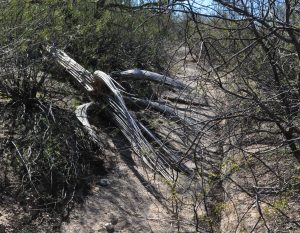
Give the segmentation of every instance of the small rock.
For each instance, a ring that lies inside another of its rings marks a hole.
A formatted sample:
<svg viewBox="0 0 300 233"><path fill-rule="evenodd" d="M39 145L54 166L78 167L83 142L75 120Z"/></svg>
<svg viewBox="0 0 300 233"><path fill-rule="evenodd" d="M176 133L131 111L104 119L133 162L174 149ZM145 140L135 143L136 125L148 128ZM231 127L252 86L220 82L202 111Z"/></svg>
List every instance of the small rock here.
<svg viewBox="0 0 300 233"><path fill-rule="evenodd" d="M101 186L105 187L110 185L111 183L112 182L108 179L104 178L102 179L100 179L99 184Z"/></svg>
<svg viewBox="0 0 300 233"><path fill-rule="evenodd" d="M108 146L112 149L116 149L116 147L112 140L110 138L107 143L108 143Z"/></svg>
<svg viewBox="0 0 300 233"><path fill-rule="evenodd" d="M0 224L0 233L6 233L6 227L4 225Z"/></svg>
<svg viewBox="0 0 300 233"><path fill-rule="evenodd" d="M100 190L100 188L98 187L93 187L93 192L99 192Z"/></svg>
<svg viewBox="0 0 300 233"><path fill-rule="evenodd" d="M112 151L108 150L104 150L104 155L111 158L112 157L114 157L114 153Z"/></svg>
<svg viewBox="0 0 300 233"><path fill-rule="evenodd" d="M108 233L114 233L115 230L113 225L111 223L107 223L106 225L105 223L105 227Z"/></svg>
<svg viewBox="0 0 300 233"><path fill-rule="evenodd" d="M127 220L121 220L120 222L119 220L118 227L121 229L123 229L128 227L132 225L133 224L129 224L131 223Z"/></svg>
<svg viewBox="0 0 300 233"><path fill-rule="evenodd" d="M112 225L116 225L118 223L118 219L115 215L111 214L110 217L109 217Z"/></svg>

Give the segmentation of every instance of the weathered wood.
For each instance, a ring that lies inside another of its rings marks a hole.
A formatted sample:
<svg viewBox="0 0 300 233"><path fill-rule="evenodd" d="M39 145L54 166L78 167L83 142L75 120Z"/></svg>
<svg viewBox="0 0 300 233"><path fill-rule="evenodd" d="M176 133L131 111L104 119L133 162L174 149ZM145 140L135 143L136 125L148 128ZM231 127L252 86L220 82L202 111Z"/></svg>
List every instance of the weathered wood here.
<svg viewBox="0 0 300 233"><path fill-rule="evenodd" d="M159 173L169 181L173 180L172 169L178 164L170 164L169 159L172 155L158 152L154 149L150 142L149 143L142 133L135 119L128 110L116 82L108 75L101 71L97 71L92 74L81 66L62 51L53 47L47 47L46 49L57 62L68 71L80 85L84 91L91 95L92 99L100 101L100 100L108 104L107 109L112 118L129 142L134 150L142 161L150 168L154 171ZM87 117L87 110L92 103L88 103L78 107L75 112L78 119L84 126L87 129L93 140L97 141L98 139L97 135L92 129Z"/></svg>
<svg viewBox="0 0 300 233"><path fill-rule="evenodd" d="M81 123L84 127L85 129L89 134L91 138L94 142L100 146L103 146L103 144L97 134L92 127L89 122L88 118L88 114L87 112L89 107L93 105L95 103L91 102L89 103L88 103L78 106L75 111L75 114L77 118Z"/></svg>
<svg viewBox="0 0 300 233"><path fill-rule="evenodd" d="M182 90L185 89L190 89L189 87L181 82L167 76L156 73L150 71L137 69L131 69L133 70L128 70L120 72L114 72L113 75L114 79L119 80L123 80L124 78L128 79L137 80L146 80L162 84L164 84L171 87Z"/></svg>
<svg viewBox="0 0 300 233"><path fill-rule="evenodd" d="M167 103L161 103L137 98L133 97L124 97L125 100L127 104L133 105L137 106L141 108L149 108L154 110L162 114L166 117L170 119L172 119L176 121L179 121L187 126L193 126L195 127L198 123L196 119L191 118L184 115L178 110L174 107L167 105Z"/></svg>
<svg viewBox="0 0 300 233"><path fill-rule="evenodd" d="M92 84L94 80L94 78L92 74L87 70L70 57L64 52L63 51L51 46L46 46L45 49L55 60L55 61L63 67L67 72L71 74L78 84L82 87L85 92L90 92L94 90Z"/></svg>
<svg viewBox="0 0 300 233"><path fill-rule="evenodd" d="M149 129L140 122L138 122L139 125L142 131L152 139L154 143L155 143L158 145L160 149L164 151L164 153L170 155L170 156L165 159L167 159L169 164L173 164L173 167L178 168L176 169L190 176L194 175L193 174L193 171L184 164L182 157L181 157L177 155L177 152L171 152L160 139L155 136Z"/></svg>

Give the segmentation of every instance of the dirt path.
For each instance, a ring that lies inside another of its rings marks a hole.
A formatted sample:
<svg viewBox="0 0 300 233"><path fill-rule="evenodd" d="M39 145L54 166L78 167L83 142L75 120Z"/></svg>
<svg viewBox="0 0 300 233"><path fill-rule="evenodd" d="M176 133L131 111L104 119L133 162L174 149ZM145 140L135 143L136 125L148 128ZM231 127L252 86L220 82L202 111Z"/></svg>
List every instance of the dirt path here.
<svg viewBox="0 0 300 233"><path fill-rule="evenodd" d="M77 207L70 217L70 222L62 225L62 231L67 233L80 232L84 233L87 232L173 232L173 227L172 219L165 209L145 188L141 182L123 161L119 160L114 171L94 185L92 195L87 197L83 205Z"/></svg>
<svg viewBox="0 0 300 233"><path fill-rule="evenodd" d="M199 192L199 186L191 185L189 180L186 185L190 185L188 193L183 187L182 193L177 193L175 198L167 185L162 181L158 179L154 182L146 183L147 175L142 168L130 167L130 163L126 162L126 158L130 152L122 153L122 147L116 150L122 154L113 154L117 159L116 169L105 178L106 185L100 184L103 180L94 185L92 195L88 196L84 204L76 208L71 214L69 222L63 224L61 230L66 233L77 232L153 232L157 233L180 232L195 232L195 227L193 218L195 209L193 198L195 193ZM190 59L185 59L180 61L175 61L172 65L172 69L177 78L189 85L194 89L198 89L196 80L199 78L199 71L196 64ZM169 135L168 142L176 149L183 151L188 148L184 148L184 140L179 132L170 136L170 131L174 126L163 120L158 123L158 134L163 137ZM213 113L208 106L202 106L207 101L203 98L199 98L199 106L192 107L185 104L176 103L175 106L196 111L191 116L201 121L213 116ZM200 204L196 210L200 216L203 214L203 204ZM175 57L185 57L185 52L182 48ZM161 95L173 97L174 93L166 92ZM193 162L190 160L189 166L193 168ZM155 188L160 191L155 193Z"/></svg>

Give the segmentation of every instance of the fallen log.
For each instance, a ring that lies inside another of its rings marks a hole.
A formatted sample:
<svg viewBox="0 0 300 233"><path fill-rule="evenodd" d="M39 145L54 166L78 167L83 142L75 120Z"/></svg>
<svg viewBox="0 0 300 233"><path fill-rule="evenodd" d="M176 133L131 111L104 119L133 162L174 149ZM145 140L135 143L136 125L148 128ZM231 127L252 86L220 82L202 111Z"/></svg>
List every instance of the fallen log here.
<svg viewBox="0 0 300 233"><path fill-rule="evenodd" d="M128 105L131 105L136 106L140 108L145 108L143 109L149 108L158 112L162 114L166 117L185 124L187 126L191 126L195 127L196 124L199 123L196 119L191 118L184 115L174 107L167 105L167 103L161 103L137 98L133 97L124 97L124 99Z"/></svg>
<svg viewBox="0 0 300 233"><path fill-rule="evenodd" d="M162 84L181 90L185 89L186 90L191 88L179 81L164 75L145 70L135 69L130 69L132 70L128 70L120 72L113 72L112 75L114 79L119 80L124 80L124 78L134 80L146 80Z"/></svg>

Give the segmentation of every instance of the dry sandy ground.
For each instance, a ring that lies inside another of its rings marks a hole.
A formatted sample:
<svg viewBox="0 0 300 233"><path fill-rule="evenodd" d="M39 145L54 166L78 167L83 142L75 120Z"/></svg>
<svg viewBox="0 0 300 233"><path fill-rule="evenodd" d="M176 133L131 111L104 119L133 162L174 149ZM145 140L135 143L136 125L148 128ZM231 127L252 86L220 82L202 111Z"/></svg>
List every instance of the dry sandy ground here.
<svg viewBox="0 0 300 233"><path fill-rule="evenodd" d="M168 232L172 232L173 226L171 219L167 212L163 207L146 189L124 162L121 161L117 164L118 168L105 179L100 180L100 184L95 184L92 195L88 197L83 205L77 208L71 215L69 223L64 223L62 226L62 232L70 233L77 232L157 232ZM102 184L103 183L107 182L107 184Z"/></svg>

